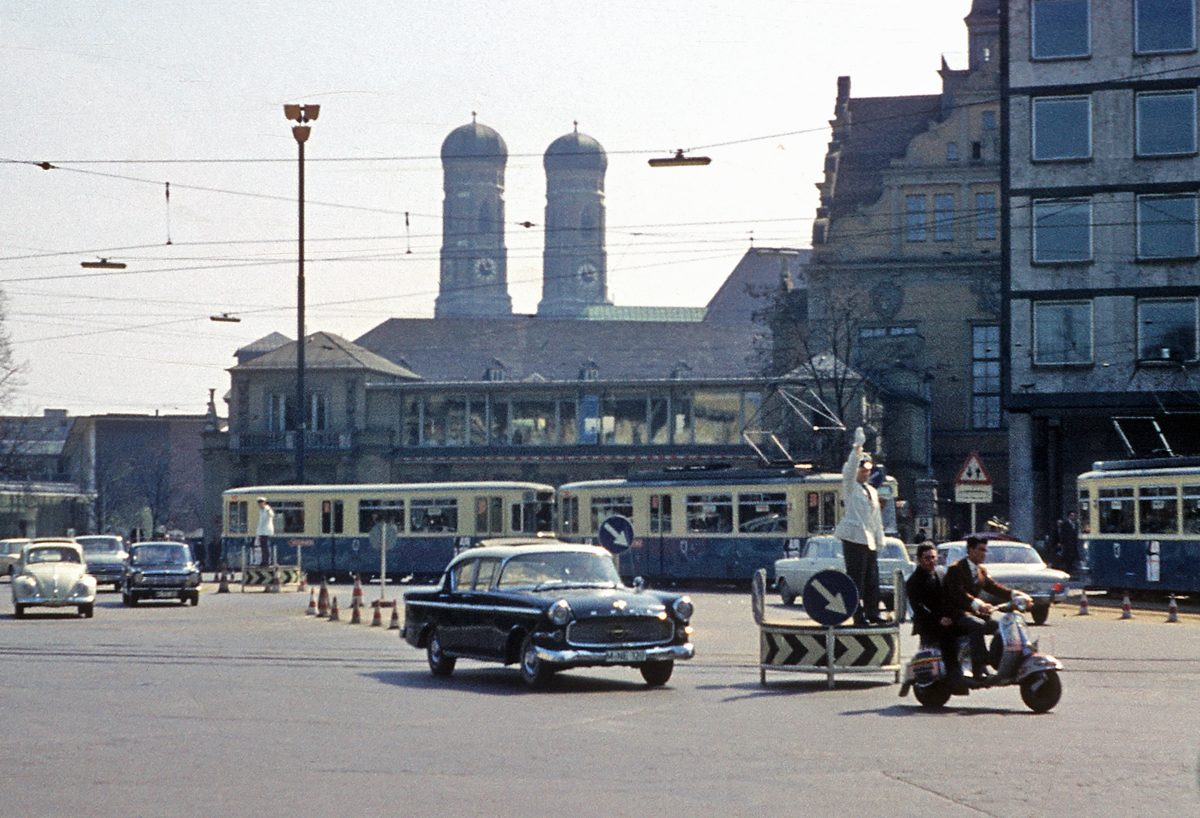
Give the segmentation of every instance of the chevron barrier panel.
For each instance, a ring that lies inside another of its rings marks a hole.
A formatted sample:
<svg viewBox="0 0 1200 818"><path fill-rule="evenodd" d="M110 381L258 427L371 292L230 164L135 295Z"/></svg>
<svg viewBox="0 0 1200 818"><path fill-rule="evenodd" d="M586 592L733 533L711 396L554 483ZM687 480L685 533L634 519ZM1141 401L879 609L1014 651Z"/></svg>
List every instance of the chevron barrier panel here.
<svg viewBox="0 0 1200 818"><path fill-rule="evenodd" d="M273 585L277 575L279 586L299 586L302 576L300 566L284 566L252 567L248 566L242 569L242 591L247 587L256 587L260 586L266 589Z"/></svg>

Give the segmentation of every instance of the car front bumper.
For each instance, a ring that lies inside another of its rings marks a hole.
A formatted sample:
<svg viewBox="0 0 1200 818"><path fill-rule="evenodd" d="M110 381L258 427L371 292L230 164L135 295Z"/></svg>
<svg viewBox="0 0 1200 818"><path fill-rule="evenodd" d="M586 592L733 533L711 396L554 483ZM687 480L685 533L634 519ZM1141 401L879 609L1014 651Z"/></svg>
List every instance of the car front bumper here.
<svg viewBox="0 0 1200 818"><path fill-rule="evenodd" d="M556 649L537 645L537 654L540 661L560 667L580 667L610 665L616 666L689 659L694 657L694 645L689 642L684 644L655 646L646 648L630 648L594 649L572 648ZM635 654L637 658L629 658L629 654Z"/></svg>
<svg viewBox="0 0 1200 818"><path fill-rule="evenodd" d="M13 600L15 604L26 606L62 607L93 603L95 599L95 593L90 594L48 598L40 595L27 595L23 596L14 594Z"/></svg>

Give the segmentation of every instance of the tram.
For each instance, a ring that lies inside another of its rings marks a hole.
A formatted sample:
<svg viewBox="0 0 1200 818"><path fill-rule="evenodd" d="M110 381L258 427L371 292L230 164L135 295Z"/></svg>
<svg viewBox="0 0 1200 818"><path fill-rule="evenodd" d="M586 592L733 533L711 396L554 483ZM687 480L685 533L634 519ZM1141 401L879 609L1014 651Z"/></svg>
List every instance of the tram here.
<svg viewBox="0 0 1200 818"><path fill-rule="evenodd" d="M624 478L563 484L558 491L559 536L568 541L598 543L601 525L613 514L629 518L636 535L629 549L620 555L618 565L623 576L639 575L656 583L678 581L749 582L758 568L765 568L773 582L774 561L799 547L809 536L831 533L842 513L841 474L815 473L799 468L738 469L710 465L637 473ZM879 488L886 532L895 534L897 486L895 479L887 477Z"/></svg>
<svg viewBox="0 0 1200 818"><path fill-rule="evenodd" d="M275 534L270 541L275 560L281 564L299 564L305 573L343 578L356 574L365 578L379 576L381 565L380 546L382 526L389 523L386 566L389 578L409 576L419 579L437 577L456 552L485 538L546 533L553 531L554 487L540 483L500 481L408 484L256 486L234 488L223 492L222 559L230 568L255 563L253 544L258 518L257 499L264 498L273 509Z"/></svg>
<svg viewBox="0 0 1200 818"><path fill-rule="evenodd" d="M1100 461L1077 479L1080 555L1089 585L1111 589L1200 593L1200 458L1168 458L1147 460Z"/></svg>

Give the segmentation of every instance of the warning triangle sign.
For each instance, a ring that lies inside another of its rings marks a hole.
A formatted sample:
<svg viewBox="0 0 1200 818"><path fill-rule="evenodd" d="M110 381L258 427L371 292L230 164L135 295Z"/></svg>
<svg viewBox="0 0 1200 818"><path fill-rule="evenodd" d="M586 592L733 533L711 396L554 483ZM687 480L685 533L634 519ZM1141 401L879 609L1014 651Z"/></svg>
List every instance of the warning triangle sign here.
<svg viewBox="0 0 1200 818"><path fill-rule="evenodd" d="M978 485L992 485L992 480L978 454L973 450L961 468L955 480L955 484Z"/></svg>

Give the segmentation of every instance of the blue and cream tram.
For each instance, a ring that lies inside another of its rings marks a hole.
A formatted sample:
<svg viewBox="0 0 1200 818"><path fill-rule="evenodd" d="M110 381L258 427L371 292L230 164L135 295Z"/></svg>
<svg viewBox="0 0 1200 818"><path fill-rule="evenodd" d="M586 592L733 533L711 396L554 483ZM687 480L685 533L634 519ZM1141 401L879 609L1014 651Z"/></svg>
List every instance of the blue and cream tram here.
<svg viewBox="0 0 1200 818"><path fill-rule="evenodd" d="M841 512L841 474L816 474L796 468L771 469L685 468L633 474L626 478L564 484L557 493L560 536L565 540L598 543L601 524L612 515L624 516L632 522L635 534L631 547L620 556L619 567L623 576L640 575L651 581L750 581L757 569L764 568L773 576L774 561L790 549L796 550L809 536L832 532ZM896 480L888 477L879 489L887 532L895 533Z"/></svg>
<svg viewBox="0 0 1200 818"><path fill-rule="evenodd" d="M1087 581L1090 585L1115 590L1155 590L1167 593L1200 591L1200 457L1096 462L1092 470L1078 477L1080 557L1088 571Z"/></svg>
<svg viewBox="0 0 1200 818"><path fill-rule="evenodd" d="M534 534L553 531L554 487L544 484L520 482L465 482L455 483L279 486L237 487L224 492L222 552L226 565L236 568L250 551L258 524L257 498L264 498L274 511L275 536L270 540L280 564L302 564L302 570L311 574L345 577L350 575L379 576L381 559L371 532L381 523L394 525L395 543L386 556L388 576L433 577L439 575L456 552L485 538Z"/></svg>

